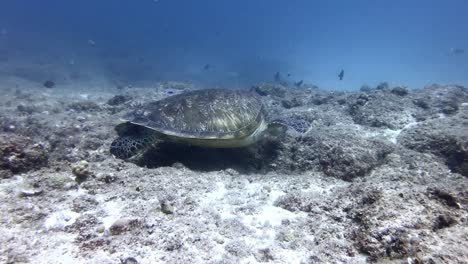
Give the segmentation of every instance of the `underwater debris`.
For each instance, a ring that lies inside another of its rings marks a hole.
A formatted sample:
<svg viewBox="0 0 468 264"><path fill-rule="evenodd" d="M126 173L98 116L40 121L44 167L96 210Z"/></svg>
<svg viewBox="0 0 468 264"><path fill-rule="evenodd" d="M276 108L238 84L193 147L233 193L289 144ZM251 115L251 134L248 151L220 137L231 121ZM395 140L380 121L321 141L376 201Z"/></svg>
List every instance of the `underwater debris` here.
<svg viewBox="0 0 468 264"><path fill-rule="evenodd" d="M48 88L52 88L56 85L54 81L48 80L44 82L43 85L44 87Z"/></svg>
<svg viewBox="0 0 468 264"><path fill-rule="evenodd" d="M42 195L44 191L42 189L38 188L33 188L29 189L22 189L19 194L20 194L21 197L32 197Z"/></svg>
<svg viewBox="0 0 468 264"><path fill-rule="evenodd" d="M338 75L340 81L343 80L344 76L344 70L342 69Z"/></svg>

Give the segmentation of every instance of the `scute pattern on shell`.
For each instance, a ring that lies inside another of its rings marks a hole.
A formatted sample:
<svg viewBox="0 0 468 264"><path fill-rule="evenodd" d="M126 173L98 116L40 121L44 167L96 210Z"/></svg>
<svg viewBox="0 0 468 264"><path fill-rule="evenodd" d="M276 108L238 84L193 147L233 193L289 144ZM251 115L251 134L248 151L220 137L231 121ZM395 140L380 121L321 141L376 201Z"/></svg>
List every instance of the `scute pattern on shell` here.
<svg viewBox="0 0 468 264"><path fill-rule="evenodd" d="M133 114L131 122L136 124L143 125L168 135L191 138L237 138L249 135L256 129L264 117L264 110L261 102L256 96L249 92L245 91L218 89L208 89L188 92L170 97L150 104L146 106L143 112Z"/></svg>

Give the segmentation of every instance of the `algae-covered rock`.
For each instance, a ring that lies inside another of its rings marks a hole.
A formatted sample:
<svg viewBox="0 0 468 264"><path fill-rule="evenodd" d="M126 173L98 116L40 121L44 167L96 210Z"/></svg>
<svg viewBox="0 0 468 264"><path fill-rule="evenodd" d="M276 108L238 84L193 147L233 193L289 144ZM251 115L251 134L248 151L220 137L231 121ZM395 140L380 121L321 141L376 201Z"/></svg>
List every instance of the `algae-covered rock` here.
<svg viewBox="0 0 468 264"><path fill-rule="evenodd" d="M82 161L72 166L72 173L76 176L75 180L80 183L86 180L86 179L94 174L93 172L89 170L88 165L89 167L89 163L87 161L83 160Z"/></svg>
<svg viewBox="0 0 468 264"><path fill-rule="evenodd" d="M26 172L34 169L38 169L48 165L48 159L47 148L42 144L33 142L30 138L11 135L0 135L0 169L11 171L13 174L18 173ZM8 176L8 173L1 173L4 175Z"/></svg>

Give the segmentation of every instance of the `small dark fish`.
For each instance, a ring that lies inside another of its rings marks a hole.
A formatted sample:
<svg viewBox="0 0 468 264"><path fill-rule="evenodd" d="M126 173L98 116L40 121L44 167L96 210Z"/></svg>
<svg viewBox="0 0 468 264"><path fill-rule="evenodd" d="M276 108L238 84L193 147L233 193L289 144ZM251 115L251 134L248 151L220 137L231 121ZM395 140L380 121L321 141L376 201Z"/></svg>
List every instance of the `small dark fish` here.
<svg viewBox="0 0 468 264"><path fill-rule="evenodd" d="M43 85L44 87L49 88L53 88L55 86L55 82L51 81L52 80L48 80L44 82Z"/></svg>
<svg viewBox="0 0 468 264"><path fill-rule="evenodd" d="M281 77L279 72L275 72L277 73L274 75L274 81L277 82L281 82Z"/></svg>
<svg viewBox="0 0 468 264"><path fill-rule="evenodd" d="M168 95L172 95L174 92L172 90L168 90L167 93Z"/></svg>
<svg viewBox="0 0 468 264"><path fill-rule="evenodd" d="M300 87L302 86L303 82L303 80L301 80L293 84L295 85L295 86L299 88Z"/></svg>
<svg viewBox="0 0 468 264"><path fill-rule="evenodd" d="M209 70L211 66L210 64L206 64L203 68L205 70Z"/></svg>
<svg viewBox="0 0 468 264"><path fill-rule="evenodd" d="M338 76L340 81L343 80L344 74L344 70L341 70L341 71Z"/></svg>
<svg viewBox="0 0 468 264"><path fill-rule="evenodd" d="M291 73L288 73L287 76L290 77L291 75Z"/></svg>

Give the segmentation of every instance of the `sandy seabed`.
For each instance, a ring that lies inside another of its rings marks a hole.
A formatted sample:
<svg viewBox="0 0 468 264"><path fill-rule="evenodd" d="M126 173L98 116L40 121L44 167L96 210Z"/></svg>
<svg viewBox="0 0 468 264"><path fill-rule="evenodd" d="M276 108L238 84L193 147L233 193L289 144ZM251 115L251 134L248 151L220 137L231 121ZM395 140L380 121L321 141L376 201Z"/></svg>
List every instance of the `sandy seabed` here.
<svg viewBox="0 0 468 264"><path fill-rule="evenodd" d="M189 83L165 82L143 87L112 87L105 83L86 88L78 84L58 85L46 89L42 84L13 77L4 79L0 86L0 255L1 263L329 263L467 263L468 257L468 180L468 88L454 85L434 85L418 90L382 85L353 92L330 92L306 85L300 88L264 83L250 88L261 97L268 111L277 115L301 116L311 122L311 129L302 136L269 137L250 148L233 150L211 150L181 146L166 146L149 153L136 165L110 156L109 145L117 135L113 128L128 111L144 108L146 103L197 88Z"/></svg>

